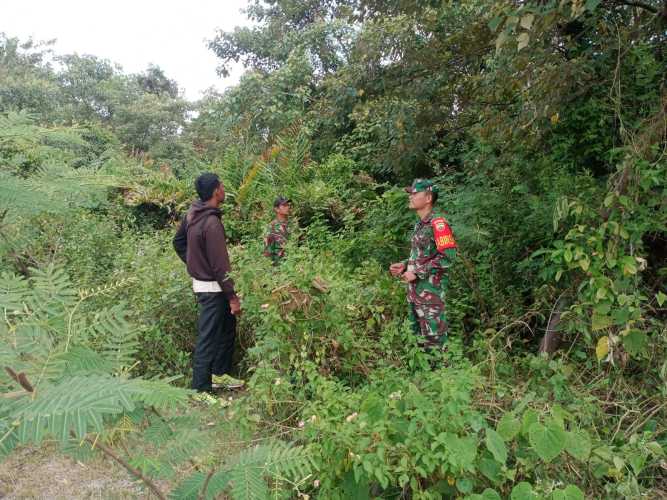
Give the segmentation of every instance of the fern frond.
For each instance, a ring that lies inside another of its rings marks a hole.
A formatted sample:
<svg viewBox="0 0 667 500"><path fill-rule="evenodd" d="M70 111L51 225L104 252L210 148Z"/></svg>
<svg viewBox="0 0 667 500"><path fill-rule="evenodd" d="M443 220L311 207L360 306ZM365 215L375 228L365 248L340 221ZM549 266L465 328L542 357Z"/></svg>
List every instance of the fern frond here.
<svg viewBox="0 0 667 500"><path fill-rule="evenodd" d="M174 465L180 464L196 455L200 455L208 450L212 444L210 438L203 432L196 429L184 429L176 433L173 438L162 450L161 457L164 461Z"/></svg>
<svg viewBox="0 0 667 500"><path fill-rule="evenodd" d="M14 450L18 443L17 435L15 431L15 427L12 426L10 421L0 412L0 459L5 457L8 455Z"/></svg>
<svg viewBox="0 0 667 500"><path fill-rule="evenodd" d="M21 276L12 273L4 272L0 276L0 310L7 314L21 312L30 292L29 286L27 280Z"/></svg>
<svg viewBox="0 0 667 500"><path fill-rule="evenodd" d="M90 327L93 332L94 342L99 345L102 356L111 364L114 372L120 372L134 363L134 357L139 348L137 329L131 326L125 318L125 312L122 305L117 305L111 308L104 309L96 313L91 322Z"/></svg>
<svg viewBox="0 0 667 500"><path fill-rule="evenodd" d="M42 269L31 269L30 283L32 287L32 294L27 298L26 305L38 319L47 320L51 323L56 319L61 318L66 309L73 307L78 298L76 291L64 270L52 263Z"/></svg>
<svg viewBox="0 0 667 500"><path fill-rule="evenodd" d="M246 467L235 467L230 473L230 481L232 485L231 492L234 500L262 500L271 498L268 486L263 476L263 468L256 466L248 466Z"/></svg>
<svg viewBox="0 0 667 500"><path fill-rule="evenodd" d="M187 405L188 398L192 394L191 390L186 389L175 386L170 383L173 379L167 379L163 380L155 379L149 380L137 379L133 379L132 383L136 391L136 398L148 406L152 406L158 409L175 409Z"/></svg>
<svg viewBox="0 0 667 500"><path fill-rule="evenodd" d="M64 443L61 443L60 450L65 455L70 457L75 460L83 462L90 460L96 455L95 451L87 441L71 439Z"/></svg>
<svg viewBox="0 0 667 500"><path fill-rule="evenodd" d="M280 441L276 441L269 444L270 450L267 456L266 470L272 477L285 477L297 481L311 474L313 466L312 458L306 448L299 446L290 446Z"/></svg>
<svg viewBox="0 0 667 500"><path fill-rule="evenodd" d="M201 416L199 411L191 408L189 410L189 414L185 415L177 415L169 419L169 423L173 425L175 429L176 428L181 428L194 427L198 426L201 420Z"/></svg>
<svg viewBox="0 0 667 500"><path fill-rule="evenodd" d="M21 422L16 434L22 443L34 442L39 443L46 434L51 435L62 442L67 441L72 433L81 440L90 431L103 432L103 416L134 410L133 398L137 392L131 381L105 376L94 375L85 377L78 376L67 379L56 385L44 388L38 387L34 399L21 398L13 414L13 418Z"/></svg>
<svg viewBox="0 0 667 500"><path fill-rule="evenodd" d="M199 496L199 493L202 489L207 477L207 474L198 471L185 478L170 494L170 498L174 500L197 500Z"/></svg>
<svg viewBox="0 0 667 500"><path fill-rule="evenodd" d="M132 466L140 470L145 475L149 477L162 477L164 478L173 477L174 471L170 464L166 463L154 458L141 455L133 456L129 462Z"/></svg>
<svg viewBox="0 0 667 500"><path fill-rule="evenodd" d="M207 486L205 497L208 500L212 500L218 497L227 487L229 485L230 479L229 473L226 471L219 471L211 477Z"/></svg>
<svg viewBox="0 0 667 500"><path fill-rule="evenodd" d="M88 374L104 374L112 371L113 365L99 353L89 348L81 346L73 346L66 352L61 353L55 358L62 363L62 377Z"/></svg>
<svg viewBox="0 0 667 500"><path fill-rule="evenodd" d="M14 357L19 358L18 361L22 361L28 363L32 361L41 361L48 356L53 347L53 342L47 331L37 324L27 323L22 323L15 326L11 338L7 338L8 343L4 347L12 350Z"/></svg>
<svg viewBox="0 0 667 500"><path fill-rule="evenodd" d="M267 163L264 159L260 158L253 165L243 180L238 190L238 194L236 198L236 202L239 206L243 204L248 195L249 190L258 174L262 170L266 167Z"/></svg>
<svg viewBox="0 0 667 500"><path fill-rule="evenodd" d="M269 489L264 477L266 464L270 448L264 445L257 445L257 446L241 451L236 458L236 462L229 474L232 485L232 494L235 500L258 499L265 499L269 498Z"/></svg>
<svg viewBox="0 0 667 500"><path fill-rule="evenodd" d="M170 440L175 435L168 424L158 417L153 417L149 426L143 433L144 439L156 447L160 447Z"/></svg>

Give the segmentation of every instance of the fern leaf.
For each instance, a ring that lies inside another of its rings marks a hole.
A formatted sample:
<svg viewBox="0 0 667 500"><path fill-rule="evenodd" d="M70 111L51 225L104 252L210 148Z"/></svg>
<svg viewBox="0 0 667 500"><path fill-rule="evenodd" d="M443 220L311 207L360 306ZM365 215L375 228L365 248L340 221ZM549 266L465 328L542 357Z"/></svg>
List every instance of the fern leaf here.
<svg viewBox="0 0 667 500"><path fill-rule="evenodd" d="M129 381L96 375L85 377L79 376L68 379L54 386L36 390L36 397L28 401L21 400L13 417L21 422L18 432L21 442L39 442L45 434L49 434L63 442L69 439L72 432L81 440L89 431L103 432L103 415L113 415L134 409L133 398L137 392Z"/></svg>
<svg viewBox="0 0 667 500"><path fill-rule="evenodd" d="M207 474L198 471L192 474L183 480L170 494L170 498L174 500L198 500L199 492L201 491L206 480Z"/></svg>
<svg viewBox="0 0 667 500"><path fill-rule="evenodd" d="M145 430L143 435L145 440L151 443L155 446L160 447L170 440L173 437L174 433L169 426L160 417L155 417L151 419L151 425Z"/></svg>
<svg viewBox="0 0 667 500"><path fill-rule="evenodd" d="M145 476L154 477L169 478L174 476L174 470L170 464L162 462L160 460L142 455L136 455L129 462L132 466L140 470Z"/></svg>
<svg viewBox="0 0 667 500"><path fill-rule="evenodd" d="M236 458L236 462L230 471L230 481L232 484L232 495L235 500L256 499L265 499L269 498L270 494L267 483L264 478L265 466L270 450L269 446L259 445L242 451Z"/></svg>
<svg viewBox="0 0 667 500"><path fill-rule="evenodd" d="M56 320L62 316L66 309L73 307L77 300L77 294L68 277L63 270L52 263L43 269L32 269L30 281L32 288L32 293L27 300L27 304L29 308L37 318L47 320L52 324L58 324Z"/></svg>
<svg viewBox="0 0 667 500"><path fill-rule="evenodd" d="M103 310L96 314L93 323L92 327L96 333L97 341L101 340L101 354L112 364L114 372L120 372L125 368L129 368L134 362L134 357L139 348L139 344L137 336L137 330L130 325L126 320L124 311L122 305L118 305L111 308Z"/></svg>
<svg viewBox="0 0 667 500"><path fill-rule="evenodd" d="M20 276L11 273L3 272L0 276L0 310L4 310L7 313L17 313L21 311L29 293L29 288L27 280Z"/></svg>
<svg viewBox="0 0 667 500"><path fill-rule="evenodd" d="M61 452L75 460L83 462L87 461L93 458L96 454L90 444L86 441L70 439L66 443L62 443L60 449Z"/></svg>
<svg viewBox="0 0 667 500"><path fill-rule="evenodd" d="M170 384L170 380L159 380L155 379L151 380L133 379L132 383L136 391L136 398L148 406L152 406L158 409L174 409L186 406L189 397L193 392L187 389L181 388Z"/></svg>
<svg viewBox="0 0 667 500"><path fill-rule="evenodd" d="M0 418L0 458L4 458L12 452L18 443L17 434L15 428L11 426L11 423L4 418Z"/></svg>
<svg viewBox="0 0 667 500"><path fill-rule="evenodd" d="M213 500L225 490L229 484L230 478L228 471L219 471L212 476L207 486L205 497L208 500Z"/></svg>
<svg viewBox="0 0 667 500"><path fill-rule="evenodd" d="M235 467L230 473L230 480L232 484L231 492L234 500L264 500L270 498L270 492L267 484L263 476L263 468L258 466L248 466L244 467Z"/></svg>
<svg viewBox="0 0 667 500"><path fill-rule="evenodd" d="M112 364L100 354L86 347L80 346L73 346L69 351L61 353L56 359L62 363L62 376L71 376L87 374L105 374L112 371Z"/></svg>
<svg viewBox="0 0 667 500"><path fill-rule="evenodd" d="M282 476L297 480L301 479L307 476L311 473L313 464L309 453L304 447L298 446L290 446L280 441L277 441L270 444L270 452L268 453L266 469L269 474L274 477Z"/></svg>
<svg viewBox="0 0 667 500"><path fill-rule="evenodd" d="M185 429L176 433L173 440L164 448L161 454L162 459L170 464L177 465L197 455L203 454L211 447L212 443L209 437L203 432L196 429Z"/></svg>

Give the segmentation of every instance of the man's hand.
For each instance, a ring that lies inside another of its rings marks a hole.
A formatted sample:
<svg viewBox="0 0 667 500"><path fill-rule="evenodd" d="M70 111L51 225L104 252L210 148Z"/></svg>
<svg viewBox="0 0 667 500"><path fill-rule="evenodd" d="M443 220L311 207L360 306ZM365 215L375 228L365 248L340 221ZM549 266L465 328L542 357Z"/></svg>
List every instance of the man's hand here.
<svg viewBox="0 0 667 500"><path fill-rule="evenodd" d="M414 281L418 278L417 277L415 273L411 271L406 271L408 272L403 273L402 278L405 282L409 283Z"/></svg>
<svg viewBox="0 0 667 500"><path fill-rule="evenodd" d="M394 263L390 265L389 270L392 275L393 276L397 277L401 275L405 269L405 264L402 262L397 262L399 263Z"/></svg>
<svg viewBox="0 0 667 500"><path fill-rule="evenodd" d="M239 316L241 313L241 307L240 300L238 297L234 298L229 301L230 305L231 313L236 316Z"/></svg>

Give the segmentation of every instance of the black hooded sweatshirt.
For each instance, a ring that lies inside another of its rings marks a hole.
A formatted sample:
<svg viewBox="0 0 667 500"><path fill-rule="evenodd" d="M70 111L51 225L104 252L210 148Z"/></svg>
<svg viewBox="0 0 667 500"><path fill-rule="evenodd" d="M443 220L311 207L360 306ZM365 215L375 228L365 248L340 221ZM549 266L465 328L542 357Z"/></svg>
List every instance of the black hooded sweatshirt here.
<svg viewBox="0 0 667 500"><path fill-rule="evenodd" d="M200 200L196 200L181 223L173 240L173 246L180 258L187 266L187 270L190 276L200 281L217 281L228 300L236 298L233 281L228 274L231 269L226 243L225 231L221 219L221 211L217 208L211 207Z"/></svg>

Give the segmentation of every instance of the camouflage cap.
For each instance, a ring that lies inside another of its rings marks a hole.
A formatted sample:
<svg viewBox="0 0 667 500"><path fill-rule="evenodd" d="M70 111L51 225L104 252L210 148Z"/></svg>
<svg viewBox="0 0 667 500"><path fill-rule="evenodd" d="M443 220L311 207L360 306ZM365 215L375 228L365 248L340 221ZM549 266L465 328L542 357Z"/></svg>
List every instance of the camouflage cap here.
<svg viewBox="0 0 667 500"><path fill-rule="evenodd" d="M287 204L291 204L291 200L281 195L276 198L273 205L275 209L276 208L282 205Z"/></svg>
<svg viewBox="0 0 667 500"><path fill-rule="evenodd" d="M431 180L418 178L413 181L412 185L407 187L404 189L407 193L426 192L431 192L438 193L438 186L434 184Z"/></svg>

